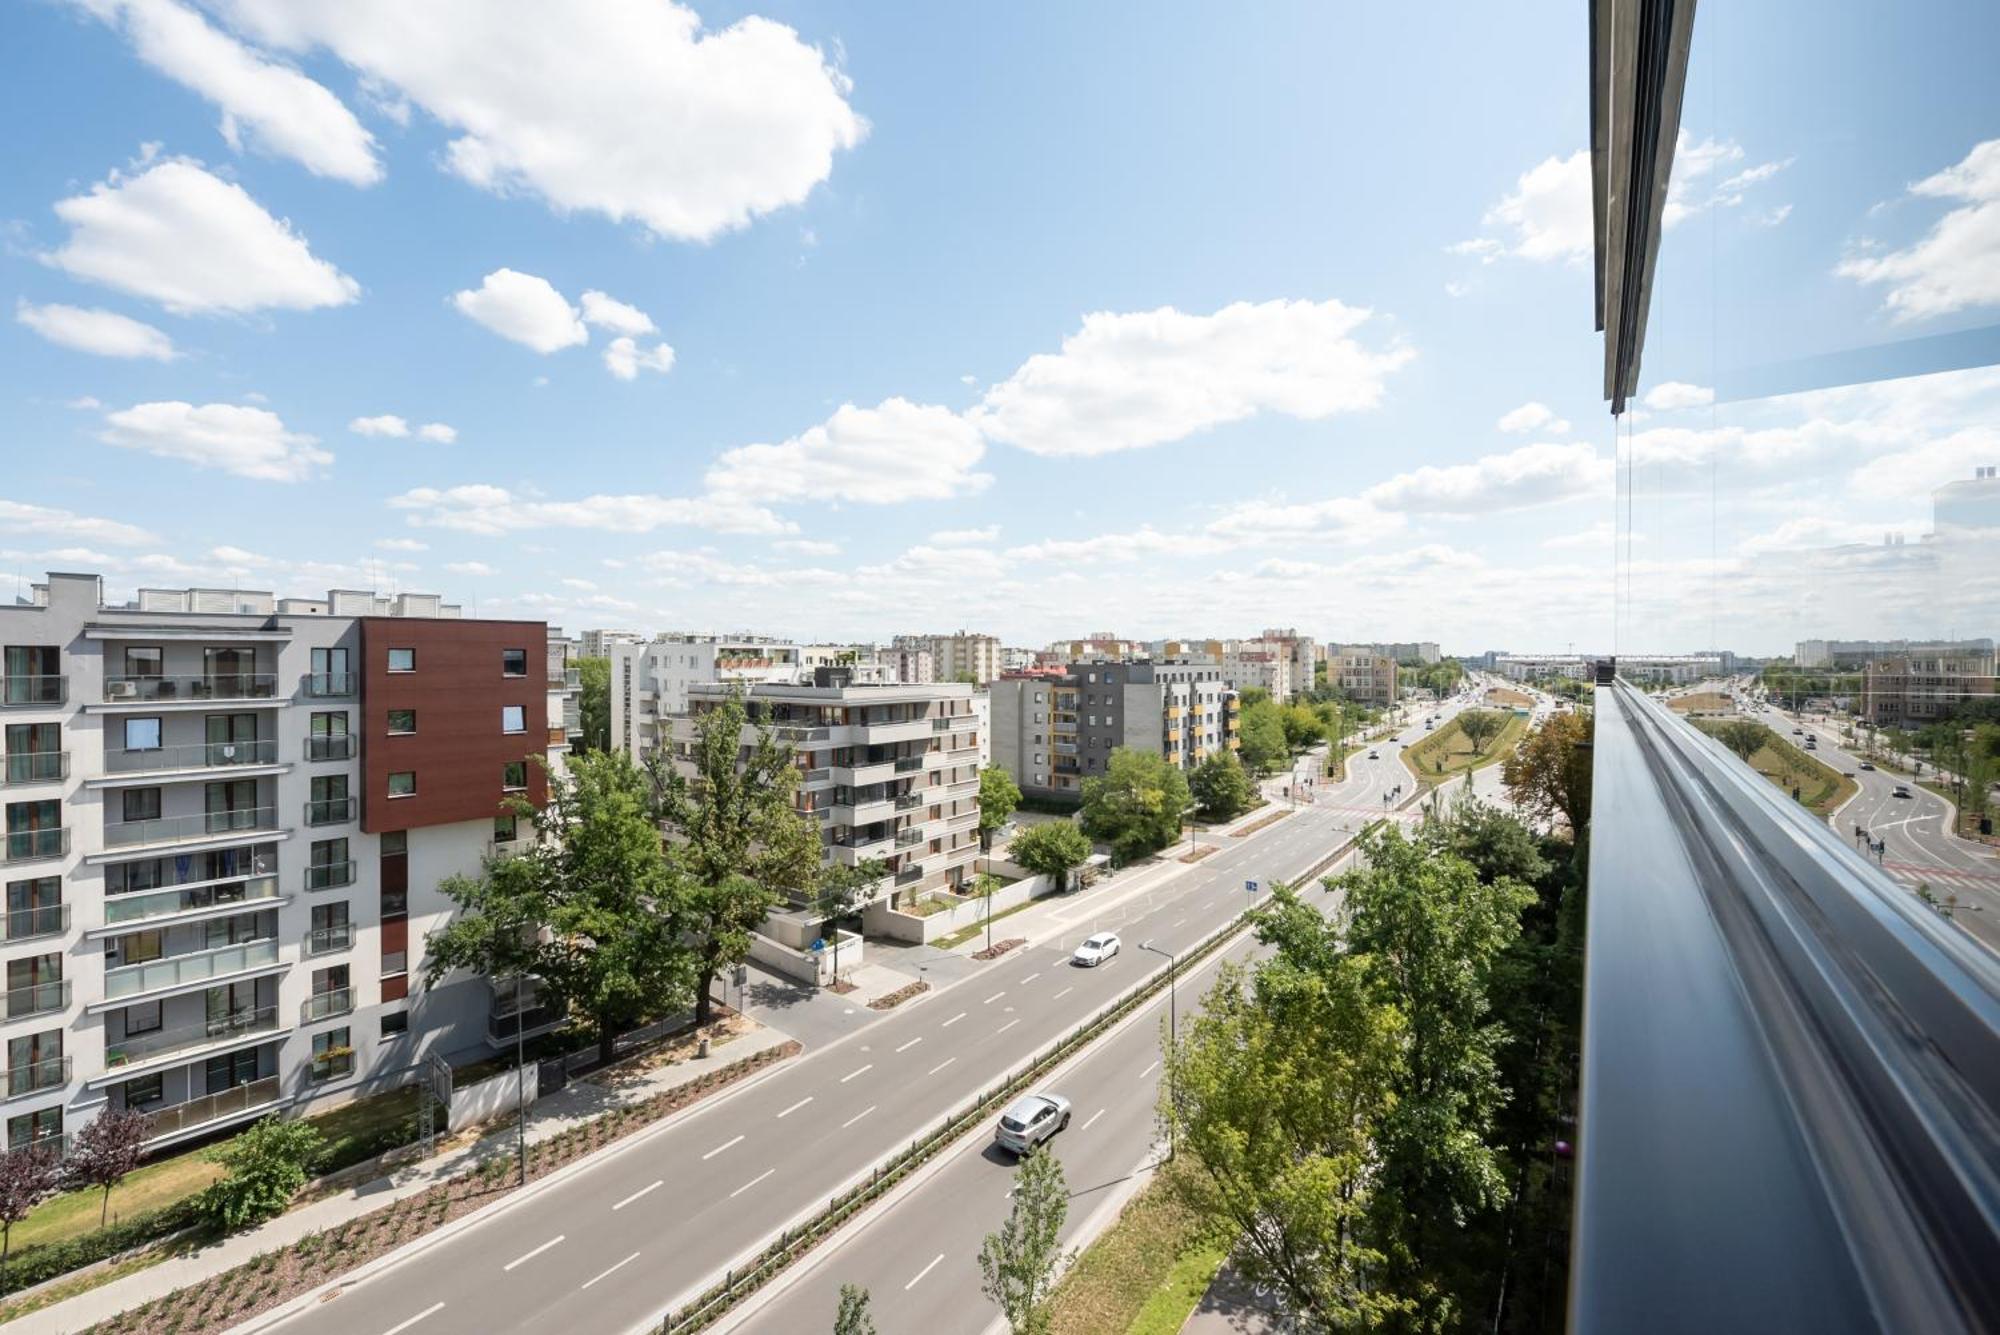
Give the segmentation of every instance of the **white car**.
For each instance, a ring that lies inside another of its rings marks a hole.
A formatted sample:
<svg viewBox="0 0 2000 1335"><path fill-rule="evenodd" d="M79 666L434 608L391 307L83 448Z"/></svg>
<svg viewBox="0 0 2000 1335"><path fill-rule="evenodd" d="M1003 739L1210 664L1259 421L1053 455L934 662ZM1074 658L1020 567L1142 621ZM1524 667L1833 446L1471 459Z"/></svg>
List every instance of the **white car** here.
<svg viewBox="0 0 2000 1335"><path fill-rule="evenodd" d="M1003 1114L996 1128L995 1143L1018 1156L1026 1154L1051 1138L1069 1124L1071 1107L1068 1098L1052 1093L1025 1095Z"/></svg>
<svg viewBox="0 0 2000 1335"><path fill-rule="evenodd" d="M1084 967L1095 967L1118 953L1121 946L1120 938L1113 932L1101 932L1086 938L1073 952L1072 963Z"/></svg>

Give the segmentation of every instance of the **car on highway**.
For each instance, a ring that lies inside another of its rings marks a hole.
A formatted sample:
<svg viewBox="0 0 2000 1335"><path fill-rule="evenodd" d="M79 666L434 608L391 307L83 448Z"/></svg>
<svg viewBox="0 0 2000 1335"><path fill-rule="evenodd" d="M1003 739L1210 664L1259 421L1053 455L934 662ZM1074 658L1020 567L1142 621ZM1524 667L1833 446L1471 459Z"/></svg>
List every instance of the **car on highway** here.
<svg viewBox="0 0 2000 1335"><path fill-rule="evenodd" d="M1053 1093L1024 1095L1003 1113L996 1127L995 1143L1018 1157L1040 1146L1068 1125L1071 1113L1070 1100Z"/></svg>
<svg viewBox="0 0 2000 1335"><path fill-rule="evenodd" d="M1379 759L1379 754L1377 750L1371 749L1368 753L1368 759L1373 760Z"/></svg>
<svg viewBox="0 0 2000 1335"><path fill-rule="evenodd" d="M1876 771L1876 765L1869 761L1864 760L1859 763L1858 768L1864 771Z"/></svg>
<svg viewBox="0 0 2000 1335"><path fill-rule="evenodd" d="M1899 783L1894 786L1892 795L1897 798L1911 798L1912 796L1909 787L1905 784Z"/></svg>
<svg viewBox="0 0 2000 1335"><path fill-rule="evenodd" d="M1072 954L1072 963L1084 967L1095 967L1119 953L1122 943L1117 934L1110 932L1100 932L1087 937Z"/></svg>

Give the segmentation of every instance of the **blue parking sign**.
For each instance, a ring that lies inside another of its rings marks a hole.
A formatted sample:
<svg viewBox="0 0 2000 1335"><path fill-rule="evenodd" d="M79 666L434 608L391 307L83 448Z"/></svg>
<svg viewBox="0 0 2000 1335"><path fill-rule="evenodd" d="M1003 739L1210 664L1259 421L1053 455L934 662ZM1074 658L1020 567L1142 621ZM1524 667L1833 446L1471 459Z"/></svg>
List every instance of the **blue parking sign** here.
<svg viewBox="0 0 2000 1335"><path fill-rule="evenodd" d="M1258 890L1258 882L1253 879L1247 879L1245 883L1246 891L1255 894Z"/></svg>

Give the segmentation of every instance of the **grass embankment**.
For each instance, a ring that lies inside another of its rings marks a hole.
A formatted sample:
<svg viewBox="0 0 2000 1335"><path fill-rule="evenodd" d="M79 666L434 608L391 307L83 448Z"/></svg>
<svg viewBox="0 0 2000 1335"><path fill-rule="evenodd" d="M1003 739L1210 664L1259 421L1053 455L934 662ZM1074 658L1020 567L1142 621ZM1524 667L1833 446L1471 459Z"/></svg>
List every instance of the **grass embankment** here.
<svg viewBox="0 0 2000 1335"><path fill-rule="evenodd" d="M1509 714L1501 732L1481 751L1475 751L1456 716L1401 753L1404 763L1423 784L1434 785L1459 774L1499 762L1519 745L1527 732L1528 720L1524 715Z"/></svg>
<svg viewBox="0 0 2000 1335"><path fill-rule="evenodd" d="M1700 692L1675 698L1669 702L1669 707L1675 711L1683 714L1698 713L1736 713L1736 706L1732 697L1726 694L1714 692Z"/></svg>
<svg viewBox="0 0 2000 1335"><path fill-rule="evenodd" d="M950 950L986 932L989 917L981 916L976 923L936 938L930 944L936 948ZM1037 898L993 913L990 918L990 922L997 923L1015 914L1041 903L1043 899Z"/></svg>
<svg viewBox="0 0 2000 1335"><path fill-rule="evenodd" d="M1125 1207L1117 1221L1083 1252L1051 1297L1051 1335L1103 1335L1122 1331L1127 1335L1174 1335L1197 1305L1226 1256L1226 1248L1210 1236L1200 1220L1170 1196L1164 1174L1188 1169L1185 1162L1167 1166Z"/></svg>
<svg viewBox="0 0 2000 1335"><path fill-rule="evenodd" d="M1532 697L1522 692L1502 687L1490 687L1486 692L1486 701L1494 706L1530 708L1533 703Z"/></svg>
<svg viewBox="0 0 2000 1335"><path fill-rule="evenodd" d="M1858 790L1857 783L1785 739L1768 727L1764 727L1765 744L1749 757L1751 766L1788 796L1797 788L1800 802L1821 817L1828 816ZM1698 720L1697 726L1712 734L1722 725Z"/></svg>

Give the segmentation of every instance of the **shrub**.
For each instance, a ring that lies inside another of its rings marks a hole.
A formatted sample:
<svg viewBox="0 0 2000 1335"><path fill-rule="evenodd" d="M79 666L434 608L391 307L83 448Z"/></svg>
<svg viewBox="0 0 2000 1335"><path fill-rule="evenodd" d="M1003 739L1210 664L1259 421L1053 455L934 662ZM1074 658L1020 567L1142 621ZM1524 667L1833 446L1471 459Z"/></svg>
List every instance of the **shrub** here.
<svg viewBox="0 0 2000 1335"><path fill-rule="evenodd" d="M193 1198L198 1215L218 1231L227 1232L249 1227L282 1213L324 1155L324 1136L311 1123L267 1118L253 1125L248 1131L210 1151L210 1157L226 1167L229 1174Z"/></svg>
<svg viewBox="0 0 2000 1335"><path fill-rule="evenodd" d="M27 1246L13 1253L8 1260L5 1278L6 1292L33 1286L184 1229L198 1221L191 1200L184 1200L159 1210L138 1215L89 1233L57 1242Z"/></svg>

